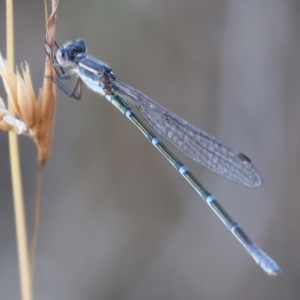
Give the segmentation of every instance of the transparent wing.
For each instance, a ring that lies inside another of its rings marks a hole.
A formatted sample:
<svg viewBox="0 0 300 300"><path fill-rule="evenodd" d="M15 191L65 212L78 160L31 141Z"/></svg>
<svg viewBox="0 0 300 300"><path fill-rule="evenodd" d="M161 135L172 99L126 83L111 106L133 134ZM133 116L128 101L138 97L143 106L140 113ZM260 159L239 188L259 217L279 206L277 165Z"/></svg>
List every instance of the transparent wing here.
<svg viewBox="0 0 300 300"><path fill-rule="evenodd" d="M139 91L116 79L115 83L116 89L116 93L125 98L130 103L136 106L151 125L158 133L184 153L191 158L217 173L226 177L240 184L251 187L259 187L262 183L262 179L258 171L248 157L226 145L220 141L176 115L170 112Z"/></svg>

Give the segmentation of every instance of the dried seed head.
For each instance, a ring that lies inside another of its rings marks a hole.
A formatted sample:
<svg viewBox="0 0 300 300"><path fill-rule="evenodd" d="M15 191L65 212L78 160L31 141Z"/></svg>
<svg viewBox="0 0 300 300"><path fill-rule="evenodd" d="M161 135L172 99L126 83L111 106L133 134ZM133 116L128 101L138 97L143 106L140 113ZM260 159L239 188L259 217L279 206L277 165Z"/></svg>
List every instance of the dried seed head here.
<svg viewBox="0 0 300 300"><path fill-rule="evenodd" d="M26 63L22 69L22 77L17 70L16 74L9 68L7 63L0 54L0 74L2 77L5 88L8 95L9 101L11 102L14 109L19 118L24 121L28 128L33 128L35 124L35 117L36 103L34 94L30 78L29 69L28 65Z"/></svg>
<svg viewBox="0 0 300 300"><path fill-rule="evenodd" d="M39 93L37 100L33 90L28 63L24 63L21 67L21 72L18 71L14 72L0 54L0 73L8 96L8 100L11 104L14 111L20 119L15 118L13 114L8 111L2 99L0 99L0 130L10 130L20 134L24 134L33 139L37 146L38 154L38 160L43 164L47 161L50 152L54 119L55 115L56 99L56 86L51 78L55 79L55 73L51 61L46 56L45 67L45 76L43 86ZM46 24L46 38L48 46L53 47L56 22L56 12L58 4L58 0L52 0L52 12Z"/></svg>

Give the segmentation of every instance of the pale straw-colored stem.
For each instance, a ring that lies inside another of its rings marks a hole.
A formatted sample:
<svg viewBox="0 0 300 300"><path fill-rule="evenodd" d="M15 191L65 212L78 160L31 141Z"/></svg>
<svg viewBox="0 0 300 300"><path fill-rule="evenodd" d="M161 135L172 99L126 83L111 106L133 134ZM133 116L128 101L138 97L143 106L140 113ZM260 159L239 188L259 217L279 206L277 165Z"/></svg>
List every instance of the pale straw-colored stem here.
<svg viewBox="0 0 300 300"><path fill-rule="evenodd" d="M9 139L10 159L11 171L12 185L14 204L16 228L16 232L19 264L21 290L22 300L31 300L32 298L31 279L29 265L29 261L27 241L26 226L22 186L20 165L18 143L16 134L9 132ZM14 69L14 46L13 23L13 5L12 0L6 0L6 18L7 40L7 58L8 64L11 69ZM9 105L9 112L13 111L11 105Z"/></svg>

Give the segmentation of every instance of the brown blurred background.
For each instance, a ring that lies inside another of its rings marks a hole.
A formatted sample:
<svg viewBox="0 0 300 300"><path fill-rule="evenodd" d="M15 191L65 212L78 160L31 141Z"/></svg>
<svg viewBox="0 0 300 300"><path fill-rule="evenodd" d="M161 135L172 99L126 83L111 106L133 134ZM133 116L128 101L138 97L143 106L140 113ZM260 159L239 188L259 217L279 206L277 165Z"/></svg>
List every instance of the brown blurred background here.
<svg viewBox="0 0 300 300"><path fill-rule="evenodd" d="M127 119L100 96L84 88L82 100L78 103L59 92L52 156L45 169L40 230L37 252L35 277L35 299L83 299L87 300L104 299L223 299L300 299L300 103L300 1L254 0L209 1L189 0L163 0L89 1L61 0L58 12L57 41L61 43L78 37L86 39L91 54L111 65L118 77L144 92L169 109L248 155L258 166L264 179L263 187L256 189L242 187L206 169L174 150L200 180L217 198L255 241L279 263L284 273L271 280L255 263L196 193ZM0 133L0 299L19 299L19 283L14 221L6 133ZM18 65L25 60L29 63L36 92L41 85L44 62L44 13L43 0L15 1L15 31L16 61ZM33 206L37 171L36 150L31 140L21 137L20 142L24 189L28 215L28 233L32 228ZM5 5L0 1L0 51L5 54ZM1 97L6 96L1 85Z"/></svg>

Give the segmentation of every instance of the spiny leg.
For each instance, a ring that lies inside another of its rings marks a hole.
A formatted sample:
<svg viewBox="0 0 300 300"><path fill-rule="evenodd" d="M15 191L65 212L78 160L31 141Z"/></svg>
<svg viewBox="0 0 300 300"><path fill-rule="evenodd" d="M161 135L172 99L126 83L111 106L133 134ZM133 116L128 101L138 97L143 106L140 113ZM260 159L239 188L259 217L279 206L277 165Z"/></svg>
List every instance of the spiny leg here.
<svg viewBox="0 0 300 300"><path fill-rule="evenodd" d="M57 85L61 91L63 91L66 95L75 99L76 100L80 100L81 96L82 86L82 80L78 77L77 77L74 85L71 89L66 86L60 78L53 80Z"/></svg>

